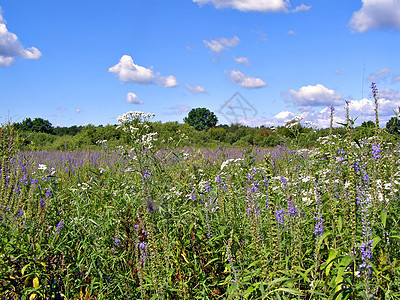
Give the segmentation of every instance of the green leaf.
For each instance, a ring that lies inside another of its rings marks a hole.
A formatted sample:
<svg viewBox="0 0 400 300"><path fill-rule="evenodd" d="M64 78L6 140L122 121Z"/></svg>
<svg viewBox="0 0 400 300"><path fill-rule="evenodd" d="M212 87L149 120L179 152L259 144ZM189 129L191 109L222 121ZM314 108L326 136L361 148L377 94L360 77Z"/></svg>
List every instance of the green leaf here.
<svg viewBox="0 0 400 300"><path fill-rule="evenodd" d="M386 227L387 216L387 212L384 208L384 210L382 210L381 215L381 220L382 224L384 227L385 229Z"/></svg>
<svg viewBox="0 0 400 300"><path fill-rule="evenodd" d="M236 283L232 284L229 288L229 295L232 295L237 289L238 285Z"/></svg>
<svg viewBox="0 0 400 300"><path fill-rule="evenodd" d="M26 265L21 269L21 273L23 277L25 274L25 272L27 268L31 263L30 263Z"/></svg>
<svg viewBox="0 0 400 300"><path fill-rule="evenodd" d="M338 221L338 228L340 232L342 230L343 222L342 216L339 216Z"/></svg>
<svg viewBox="0 0 400 300"><path fill-rule="evenodd" d="M381 240L382 239L378 236L376 236L373 238L372 249L374 249L376 247Z"/></svg>
<svg viewBox="0 0 400 300"><path fill-rule="evenodd" d="M339 252L335 249L330 249L328 259L325 264L326 264L326 268L325 273L326 271L326 276L329 276L329 273L331 268L333 264L333 261L336 257L338 253Z"/></svg>
<svg viewBox="0 0 400 300"><path fill-rule="evenodd" d="M390 236L390 239L396 239L400 241L400 236Z"/></svg>
<svg viewBox="0 0 400 300"><path fill-rule="evenodd" d="M254 288L253 286L249 286L244 295L244 298L248 298L251 294L253 292Z"/></svg>
<svg viewBox="0 0 400 300"><path fill-rule="evenodd" d="M297 290L292 289L288 288L279 288L275 290L274 289L274 293L276 291L281 291L294 295L298 295L300 296L305 295L303 293Z"/></svg>

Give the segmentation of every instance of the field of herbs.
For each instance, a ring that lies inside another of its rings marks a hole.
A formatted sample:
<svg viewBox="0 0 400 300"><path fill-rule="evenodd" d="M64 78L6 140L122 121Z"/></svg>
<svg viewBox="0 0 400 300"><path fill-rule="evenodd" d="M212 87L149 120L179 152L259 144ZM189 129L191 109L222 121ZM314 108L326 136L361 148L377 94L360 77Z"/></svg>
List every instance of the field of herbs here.
<svg viewBox="0 0 400 300"><path fill-rule="evenodd" d="M245 149L226 148L210 149L181 148L178 140L162 141L165 149L155 149L153 142L158 135L149 131L150 114L131 112L119 117L120 129L129 134L130 142L116 149L108 149L106 141L99 141L99 151L51 152L36 151L22 152L18 150L19 139L11 124L1 126L0 231L0 299L400 299L400 229L399 225L400 145L390 141L377 125L375 137L366 139L354 135L349 118L346 136L330 135L320 140L320 147L309 150L286 146L270 149L251 148Z"/></svg>

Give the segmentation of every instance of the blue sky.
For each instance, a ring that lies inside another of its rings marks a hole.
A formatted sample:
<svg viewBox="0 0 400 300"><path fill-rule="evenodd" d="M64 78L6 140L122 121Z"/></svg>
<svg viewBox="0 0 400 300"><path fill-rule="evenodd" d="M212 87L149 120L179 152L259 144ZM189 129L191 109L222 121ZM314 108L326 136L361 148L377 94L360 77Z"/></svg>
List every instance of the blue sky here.
<svg viewBox="0 0 400 300"><path fill-rule="evenodd" d="M374 107L369 86L373 80L379 88L380 119L383 124L394 115L393 110L400 106L400 0L394 0L184 0L120 0L108 1L0 0L0 103L1 121L10 117L15 121L38 117L46 119L56 126L115 124L118 116L130 110L156 113L156 121L182 121L191 108L205 107L216 113L220 123L238 122L251 126L270 126L283 125L297 115L321 127L329 127L329 105L335 105L335 121L343 122L345 100L350 101L351 117L358 117L358 122L374 119Z"/></svg>

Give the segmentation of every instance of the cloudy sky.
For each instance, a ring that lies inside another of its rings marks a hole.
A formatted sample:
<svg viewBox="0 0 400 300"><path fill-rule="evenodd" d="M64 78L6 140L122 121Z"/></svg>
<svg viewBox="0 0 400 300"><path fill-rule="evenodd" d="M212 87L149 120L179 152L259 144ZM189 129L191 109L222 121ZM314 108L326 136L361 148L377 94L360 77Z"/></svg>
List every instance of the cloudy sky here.
<svg viewBox="0 0 400 300"><path fill-rule="evenodd" d="M360 122L374 119L374 106L370 88L371 82L376 82L379 92L379 107L380 119L383 124L394 115L393 110L400 106L400 0L134 0L85 0L51 1L0 0L0 122L10 117L15 121L38 117L47 119L54 125L64 126L92 124L114 124L118 116L131 110L156 113L156 121L182 121L190 109L204 106L217 114L220 123L238 122L252 126L265 126L281 125L297 115L322 127L329 127L329 105L335 106L335 122L343 121L345 100L350 102L350 114Z"/></svg>

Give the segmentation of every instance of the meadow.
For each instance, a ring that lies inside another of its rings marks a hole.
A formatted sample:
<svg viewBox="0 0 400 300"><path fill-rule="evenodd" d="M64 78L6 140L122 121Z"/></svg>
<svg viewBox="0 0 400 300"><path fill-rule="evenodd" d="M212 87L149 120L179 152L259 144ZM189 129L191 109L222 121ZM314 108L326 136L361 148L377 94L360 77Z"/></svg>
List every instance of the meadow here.
<svg viewBox="0 0 400 300"><path fill-rule="evenodd" d="M106 140L98 141L98 150L76 151L19 151L19 138L11 123L1 126L0 233L0 298L5 299L400 299L400 230L399 226L400 144L395 142L379 127L378 116L375 136L366 138L354 135L349 117L344 135L329 135L318 140L319 147L307 149L284 145L271 149L252 147L244 148L222 147L211 149L179 147L188 136L180 133L180 138L162 141L163 149L154 145L157 135L148 125L151 115L132 111L119 118L119 129L130 135L124 146L108 147Z"/></svg>

